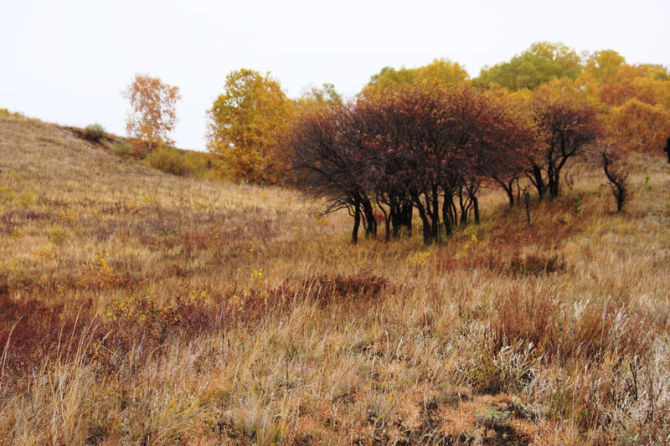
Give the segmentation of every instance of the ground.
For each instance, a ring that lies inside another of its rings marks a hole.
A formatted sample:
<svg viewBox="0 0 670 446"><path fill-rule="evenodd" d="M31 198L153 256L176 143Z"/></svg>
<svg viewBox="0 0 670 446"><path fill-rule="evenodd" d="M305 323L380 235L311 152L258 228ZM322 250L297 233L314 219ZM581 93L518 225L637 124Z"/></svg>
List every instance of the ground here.
<svg viewBox="0 0 670 446"><path fill-rule="evenodd" d="M7 444L224 444L663 444L670 440L670 166L659 157L630 154L632 195L624 213L618 213L601 171L587 163L572 164L570 185L556 202L532 202L530 226L522 209L507 209L504 195L491 187L482 196L482 224L459 228L451 239L437 246L424 247L417 230L414 238L394 241L364 240L356 247L349 243L351 221L347 213L321 214L327 205L287 189L227 184L170 176L81 140L72 130L18 116L0 116L0 427L0 436Z"/></svg>

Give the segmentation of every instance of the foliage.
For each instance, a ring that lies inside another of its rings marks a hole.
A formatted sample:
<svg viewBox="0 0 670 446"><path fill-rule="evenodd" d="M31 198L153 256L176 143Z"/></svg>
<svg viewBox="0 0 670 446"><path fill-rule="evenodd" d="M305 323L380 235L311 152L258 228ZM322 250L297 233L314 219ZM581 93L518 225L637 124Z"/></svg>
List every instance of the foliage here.
<svg viewBox="0 0 670 446"><path fill-rule="evenodd" d="M612 117L610 121L611 132L624 148L638 152L657 153L661 151L665 145L666 139L670 134L670 110L659 104L651 105L643 102L633 97L623 105L612 110Z"/></svg>
<svg viewBox="0 0 670 446"><path fill-rule="evenodd" d="M292 112L292 104L286 97L278 82L272 79L269 73L263 75L253 70L242 69L228 74L226 79L225 90L214 102L208 113L210 120L208 138L208 149L222 158L226 176L235 182L274 183L281 179L287 168L287 161L282 151L281 138Z"/></svg>
<svg viewBox="0 0 670 446"><path fill-rule="evenodd" d="M595 52L588 57L585 64L584 71L592 75L597 82L604 83L613 81L616 77L619 67L625 63L625 58L617 52L613 50L601 50Z"/></svg>
<svg viewBox="0 0 670 446"><path fill-rule="evenodd" d="M411 69L402 67L399 70L392 67L384 67L379 73L372 76L366 88L362 91L362 95L367 96L378 94L387 94L392 90L404 85L419 84L450 85L457 85L465 83L469 73L459 64L445 59L436 59L431 63L421 67Z"/></svg>
<svg viewBox="0 0 670 446"><path fill-rule="evenodd" d="M581 59L576 52L561 43L541 42L536 42L523 52L515 56L508 62L504 62L481 70L480 76L472 82L477 86L487 86L493 83L497 84L511 91L515 91L523 89L534 89L546 82L564 77L575 79L581 71Z"/></svg>
<svg viewBox="0 0 670 446"><path fill-rule="evenodd" d="M293 151L294 165L301 176L299 182L315 195L326 197L330 202L330 209L347 208L354 219L351 241L356 242L359 225L363 224L368 236L376 235L377 223L372 204L377 204L385 217L387 241L393 224L395 237L403 224L411 227L411 208L416 208L423 225L424 243L440 240L441 220L450 236L452 226L459 223L455 198L460 206L460 223L466 224L471 214L479 221L478 191L483 178L517 169L524 157L521 152L534 140L530 125L497 96L477 93L471 88L418 84L399 87L394 95L365 97L339 108L331 108L303 116L293 128L289 143Z"/></svg>
<svg viewBox="0 0 670 446"><path fill-rule="evenodd" d="M173 175L182 176L190 175L195 171L195 167L187 156L177 149L168 147L161 147L154 150L147 156L146 161L151 167Z"/></svg>
<svg viewBox="0 0 670 446"><path fill-rule="evenodd" d="M596 109L592 104L573 95L563 93L559 95L549 87L538 89L533 102L534 114L540 137L535 158L531 160L527 175L537 190L541 199L547 191L553 200L559 196L561 173L567 161L584 153L586 149L602 135L603 131Z"/></svg>
<svg viewBox="0 0 670 446"><path fill-rule="evenodd" d="M10 111L6 108L0 108L0 116L11 117L16 117L20 118L24 116L21 113L17 112L12 112Z"/></svg>
<svg viewBox="0 0 670 446"><path fill-rule="evenodd" d="M627 161L631 169L630 191L644 198L627 202L627 212L613 215L603 203L602 165L567 162L563 173L575 178L573 186L552 202L532 203L533 226L527 225L522 209L507 209L505 196L484 181L480 189L483 224L457 228L445 243L425 249L421 244L421 222L414 221L415 236L385 244L362 240L356 247L345 245L352 219L343 211L322 218L323 201L309 199L290 189L193 180L158 174L142 163L117 159L53 125L33 120L0 117L0 437L7 444L512 444L667 444L670 433L670 324L667 207L670 173L659 157L621 151L615 166ZM491 90L485 100L507 100ZM373 202L373 213L379 222L381 209ZM580 216L574 216L575 198L579 199Z"/></svg>
<svg viewBox="0 0 670 446"><path fill-rule="evenodd" d="M83 137L88 140L92 142L99 142L103 138L104 134L104 129L101 124L94 123L96 124L91 124L87 126L83 129Z"/></svg>
<svg viewBox="0 0 670 446"><path fill-rule="evenodd" d="M126 123L126 130L130 136L151 148L155 148L162 145L172 145L173 142L168 135L174 130L177 121L176 110L176 104L181 98L178 87L167 85L158 78L138 73L123 93L124 97L129 100L130 108Z"/></svg>
<svg viewBox="0 0 670 446"><path fill-rule="evenodd" d="M320 87L313 87L308 90L299 98L295 102L296 110L302 110L315 107L336 106L342 105L343 101L342 97L336 90L333 84L325 83Z"/></svg>
<svg viewBox="0 0 670 446"><path fill-rule="evenodd" d="M122 158L126 158L126 157L130 156L131 153L133 149L130 143L126 142L116 142L112 147L112 152L116 155Z"/></svg>

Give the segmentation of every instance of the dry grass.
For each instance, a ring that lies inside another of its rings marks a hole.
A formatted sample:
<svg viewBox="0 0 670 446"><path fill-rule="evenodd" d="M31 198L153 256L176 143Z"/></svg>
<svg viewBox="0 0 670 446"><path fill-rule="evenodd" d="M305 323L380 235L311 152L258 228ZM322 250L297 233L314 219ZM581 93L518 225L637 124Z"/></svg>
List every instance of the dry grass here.
<svg viewBox="0 0 670 446"><path fill-rule="evenodd" d="M664 444L670 440L670 274L670 167L653 158L631 157L633 198L624 214L613 214L614 203L599 173L582 166L574 169L575 185L557 202L534 204L529 228L523 210L506 210L503 196L493 191L483 197L483 224L461 229L444 245L425 248L419 238L394 242L363 241L355 248L348 243L349 216L320 214L323 205L286 190L204 182L162 174L131 160L120 160L52 125L17 117L0 117L0 366L0 437L6 444L223 444L372 444Z"/></svg>

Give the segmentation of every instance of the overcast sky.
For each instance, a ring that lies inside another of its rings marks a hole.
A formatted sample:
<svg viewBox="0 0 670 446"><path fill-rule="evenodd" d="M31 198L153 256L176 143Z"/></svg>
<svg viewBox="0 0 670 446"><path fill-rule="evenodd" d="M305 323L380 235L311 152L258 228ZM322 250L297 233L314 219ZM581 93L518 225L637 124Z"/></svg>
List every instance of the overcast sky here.
<svg viewBox="0 0 670 446"><path fill-rule="evenodd" d="M181 89L182 100L177 107L179 121L174 136L179 147L204 150L208 108L223 89L226 75L233 70L248 68L271 72L290 97L297 97L308 88L330 81L345 96L355 95L383 66L421 67L439 57L462 63L474 78L483 66L505 61L537 41L562 42L578 51L617 50L631 63L670 64L670 0L570 0L546 2L538 0L383 1L345 0L334 2L283 0L268 1L142 0L5 0L0 12L0 107L52 122L80 126L99 122L108 131L123 135L128 103L120 94L137 73L147 73Z"/></svg>

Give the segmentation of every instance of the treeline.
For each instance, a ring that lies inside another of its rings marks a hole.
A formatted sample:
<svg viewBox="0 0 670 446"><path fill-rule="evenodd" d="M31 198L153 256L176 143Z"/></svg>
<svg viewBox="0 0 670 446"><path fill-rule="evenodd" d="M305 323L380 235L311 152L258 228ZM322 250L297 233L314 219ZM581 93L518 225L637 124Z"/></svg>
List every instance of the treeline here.
<svg viewBox="0 0 670 446"><path fill-rule="evenodd" d="M355 98L345 102L330 83L311 90L297 100L288 99L275 79L251 70L239 70L228 75L224 93L217 98L209 112L208 148L219 157L221 174L230 180L263 184L289 182L328 200L330 209L347 208L354 220L352 239L356 243L361 226L367 236L375 236L383 223L387 240L412 231L412 215L420 217L426 244L450 235L454 227L480 221L479 193L486 184L503 188L512 207L533 188L539 199L559 197L564 166L570 159L587 153L600 162L621 211L627 195L627 169L616 160L624 151L661 152L670 133L670 73L666 67L648 64L630 65L614 50L603 50L583 57L562 44L539 42L507 62L483 69L478 77L472 80L460 64L440 58L421 68L383 68Z"/></svg>
<svg viewBox="0 0 670 446"><path fill-rule="evenodd" d="M543 89L578 99L595 107L604 134L618 151L630 150L660 154L670 133L670 73L667 67L649 64L628 65L623 57L613 50L603 50L584 56L561 44L540 41L510 60L483 69L478 77L470 79L466 70L459 63L439 58L424 67L399 69L387 67L371 77L370 82L353 100L393 94L394 89L408 85L465 85L522 103L531 101L534 94ZM303 113L312 109L341 105L342 99L331 83L311 89L298 99L288 99L277 80L268 73L263 74L252 70L243 69L229 74L222 94L218 96L209 112L208 150L217 156L219 174L229 180L261 184L282 183L290 179L289 151L282 141L286 134Z"/></svg>

